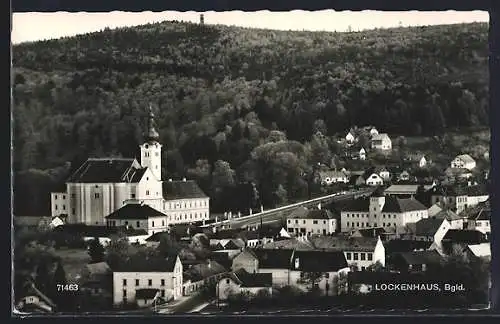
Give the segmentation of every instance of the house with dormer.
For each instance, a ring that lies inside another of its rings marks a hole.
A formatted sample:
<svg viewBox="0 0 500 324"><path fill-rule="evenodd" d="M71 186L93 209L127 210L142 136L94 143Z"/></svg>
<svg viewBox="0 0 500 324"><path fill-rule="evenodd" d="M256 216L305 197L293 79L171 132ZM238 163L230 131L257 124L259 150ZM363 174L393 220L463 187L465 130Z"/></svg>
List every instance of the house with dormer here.
<svg viewBox="0 0 500 324"><path fill-rule="evenodd" d="M450 166L452 168L462 169L473 170L476 166L476 161L468 154L461 154L451 161Z"/></svg>

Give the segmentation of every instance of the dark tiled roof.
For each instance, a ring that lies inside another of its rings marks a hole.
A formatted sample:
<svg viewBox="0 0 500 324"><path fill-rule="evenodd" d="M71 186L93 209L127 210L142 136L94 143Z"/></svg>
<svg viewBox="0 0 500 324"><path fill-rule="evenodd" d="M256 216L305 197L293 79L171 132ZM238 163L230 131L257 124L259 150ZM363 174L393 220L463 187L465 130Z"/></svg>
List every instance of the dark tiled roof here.
<svg viewBox="0 0 500 324"><path fill-rule="evenodd" d="M370 199L368 198L360 198L351 201L344 206L343 207L342 211L356 211L365 212L369 211Z"/></svg>
<svg viewBox="0 0 500 324"><path fill-rule="evenodd" d="M293 250L275 249L257 249L253 251L258 258L259 262L259 268L268 269L289 269L291 264L292 259Z"/></svg>
<svg viewBox="0 0 500 324"><path fill-rule="evenodd" d="M465 230L449 229L442 240L445 241L455 243L477 244L486 242L484 234L479 231L475 230Z"/></svg>
<svg viewBox="0 0 500 324"><path fill-rule="evenodd" d="M147 219L151 217L155 217L166 216L166 215L148 205L142 204L132 204L127 204L105 217L108 219L119 219L123 220L134 219Z"/></svg>
<svg viewBox="0 0 500 324"><path fill-rule="evenodd" d="M331 219L335 218L332 212L326 209L308 209L303 207L299 207L298 209L291 214L288 218L291 219Z"/></svg>
<svg viewBox="0 0 500 324"><path fill-rule="evenodd" d="M401 240L397 239L399 240L391 240L385 243L384 245L386 250L386 254L394 253L399 252L408 252L413 251L419 249L428 249L432 244L432 242L426 241L405 240Z"/></svg>
<svg viewBox="0 0 500 324"><path fill-rule="evenodd" d="M310 242L314 249L322 250L339 251L373 251L377 243L378 239L371 237L352 237L348 238L337 236L319 236L308 239Z"/></svg>
<svg viewBox="0 0 500 324"><path fill-rule="evenodd" d="M140 181L146 170L146 168L142 168L138 162L134 159L114 158L109 158L107 159L89 159L68 178L67 182L73 183L120 183L124 182L129 183L136 183Z"/></svg>
<svg viewBox="0 0 500 324"><path fill-rule="evenodd" d="M133 256L127 260L117 265L113 270L115 272L173 272L177 258L177 256L171 256L166 258L154 257Z"/></svg>
<svg viewBox="0 0 500 324"><path fill-rule="evenodd" d="M157 289L151 289L145 288L143 289L136 289L136 299L143 299L141 300L148 299L152 299L155 297L159 290Z"/></svg>
<svg viewBox="0 0 500 324"><path fill-rule="evenodd" d="M435 218L440 219L445 219L449 221L458 220L462 218L457 215L457 214L450 210L441 210L435 215L434 216Z"/></svg>
<svg viewBox="0 0 500 324"><path fill-rule="evenodd" d="M288 239L280 240L265 244L262 249L275 249L294 250L292 249L301 250L311 250L314 248L310 242L306 241L304 241L292 238L293 239Z"/></svg>
<svg viewBox="0 0 500 324"><path fill-rule="evenodd" d="M237 270L232 274L232 278L242 286L250 288L251 287L272 287L272 273L259 273L251 274L242 268Z"/></svg>
<svg viewBox="0 0 500 324"><path fill-rule="evenodd" d="M464 192L469 196L485 196L489 194L488 189L486 185L474 185L472 186L468 186L464 188Z"/></svg>
<svg viewBox="0 0 500 324"><path fill-rule="evenodd" d="M385 200L385 203L382 209L382 213L398 213L416 211L422 211L427 209L424 205L417 200L413 198L400 198L392 196L388 196Z"/></svg>
<svg viewBox="0 0 500 324"><path fill-rule="evenodd" d="M184 199L193 198L205 198L209 197L205 194L194 180L188 180L184 181L167 181L163 182L163 194L165 199L168 200Z"/></svg>
<svg viewBox="0 0 500 324"><path fill-rule="evenodd" d="M227 229L229 230L224 230L218 231L215 233L206 234L209 236L209 239L227 239L236 238L237 236L241 231L240 229Z"/></svg>
<svg viewBox="0 0 500 324"><path fill-rule="evenodd" d="M202 263L194 265L191 268L184 272L184 276L188 279L189 278L192 282L198 281L223 273L227 272L227 269L217 262L211 260L206 263Z"/></svg>
<svg viewBox="0 0 500 324"><path fill-rule="evenodd" d="M415 223L415 232L414 234L418 236L433 236L436 232L443 222L443 219L442 219L431 217L432 218L428 218L422 219Z"/></svg>
<svg viewBox="0 0 500 324"><path fill-rule="evenodd" d="M122 227L102 226L95 225L75 224L65 224L54 228L54 231L59 232L86 237L108 237L122 233L129 236L138 235L146 235L147 231L142 229L138 229Z"/></svg>
<svg viewBox="0 0 500 324"><path fill-rule="evenodd" d="M343 252L341 251L295 251L293 258L292 266L293 270L307 272L335 272L347 267L348 265Z"/></svg>
<svg viewBox="0 0 500 324"><path fill-rule="evenodd" d="M443 261L443 259L440 254L436 251L432 250L433 251L422 251L402 252L398 253L406 263L410 265L433 264L437 264Z"/></svg>
<svg viewBox="0 0 500 324"><path fill-rule="evenodd" d="M382 236L387 233L386 229L382 227L376 227L372 228L367 228L357 229L356 231L361 237L370 238L375 238L379 236ZM353 237L355 237L354 234Z"/></svg>
<svg viewBox="0 0 500 324"><path fill-rule="evenodd" d="M171 234L167 231L162 231L164 232L157 232L148 237L145 241L150 242L160 242L162 236L165 235L169 235Z"/></svg>

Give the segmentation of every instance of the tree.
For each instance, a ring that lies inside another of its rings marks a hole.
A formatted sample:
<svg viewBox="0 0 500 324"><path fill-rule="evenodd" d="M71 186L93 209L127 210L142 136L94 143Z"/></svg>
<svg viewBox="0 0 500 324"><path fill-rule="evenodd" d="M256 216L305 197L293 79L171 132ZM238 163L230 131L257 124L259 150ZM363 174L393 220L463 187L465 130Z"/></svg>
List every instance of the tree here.
<svg viewBox="0 0 500 324"><path fill-rule="evenodd" d="M160 236L160 240L158 248L159 254L164 257L166 257L176 255L180 252L180 247L174 238L172 234L170 234L165 233Z"/></svg>
<svg viewBox="0 0 500 324"><path fill-rule="evenodd" d="M91 241L90 241L88 249L88 253L91 259L91 263L95 263L104 261L105 255L105 249L103 245L100 242L98 238L95 238Z"/></svg>
<svg viewBox="0 0 500 324"><path fill-rule="evenodd" d="M106 247L105 260L111 268L113 268L118 265L122 262L127 260L133 253L133 249L129 242L127 237L122 235L117 235L112 237L111 237L110 241Z"/></svg>
<svg viewBox="0 0 500 324"><path fill-rule="evenodd" d="M301 272L299 283L305 284L306 285L310 285L309 289L311 293L312 292L315 292L317 288L317 285L325 275L325 272Z"/></svg>
<svg viewBox="0 0 500 324"><path fill-rule="evenodd" d="M212 174L212 187L215 194L219 194L223 189L235 186L235 172L227 161L219 160L215 162L214 167Z"/></svg>

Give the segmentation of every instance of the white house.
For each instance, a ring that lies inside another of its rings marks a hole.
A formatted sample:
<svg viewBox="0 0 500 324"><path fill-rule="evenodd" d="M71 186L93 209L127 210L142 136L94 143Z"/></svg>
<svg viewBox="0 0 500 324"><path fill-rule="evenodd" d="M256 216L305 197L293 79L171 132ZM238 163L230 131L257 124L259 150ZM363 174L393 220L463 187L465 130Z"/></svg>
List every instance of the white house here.
<svg viewBox="0 0 500 324"><path fill-rule="evenodd" d="M481 232L484 234L491 234L491 222L490 224L491 216L491 207L488 199L487 201L480 203L469 210L465 211L464 216L468 217L467 224L467 228L472 230L476 230Z"/></svg>
<svg viewBox="0 0 500 324"><path fill-rule="evenodd" d="M386 258L385 247L380 237L349 237L349 238L338 236L328 236L324 237L312 237L308 239L316 249L328 251L341 251L345 256L347 262L352 271L363 271L374 265L378 262L383 266L385 266Z"/></svg>
<svg viewBox="0 0 500 324"><path fill-rule="evenodd" d="M461 154L463 155L458 155L456 158L451 161L450 166L452 168L464 168L470 170L474 169L476 166L476 162L470 155L466 154Z"/></svg>
<svg viewBox="0 0 500 324"><path fill-rule="evenodd" d="M157 297L167 300L172 299L177 299L182 296L183 278L183 267L178 255L166 258L149 258L147 259L138 257L132 258L113 269L113 304L117 306L126 304L135 303L141 307L150 306Z"/></svg>
<svg viewBox="0 0 500 324"><path fill-rule="evenodd" d="M381 133L381 134L374 135L371 140L371 143L372 149L382 150L384 151L391 150L392 148L392 142L389 136L385 133Z"/></svg>
<svg viewBox="0 0 500 324"><path fill-rule="evenodd" d="M422 156L419 161L418 163L420 168L423 168L427 166L427 161L425 157L426 156Z"/></svg>
<svg viewBox="0 0 500 324"><path fill-rule="evenodd" d="M126 226L145 230L149 236L159 232L163 232L167 230L167 216L161 212L145 204L127 204L106 217L107 226L117 226L121 227Z"/></svg>
<svg viewBox="0 0 500 324"><path fill-rule="evenodd" d="M321 180L321 184L324 185L329 185L337 183L348 183L349 180L347 174L341 171L329 170L331 171L320 171L319 174Z"/></svg>
<svg viewBox="0 0 500 324"><path fill-rule="evenodd" d="M362 160L366 160L366 150L363 148L361 148L359 152L359 159Z"/></svg>
<svg viewBox="0 0 500 324"><path fill-rule="evenodd" d="M384 181L381 176L376 173L372 173L366 180L366 185L373 186L380 186L384 184Z"/></svg>
<svg viewBox="0 0 500 324"><path fill-rule="evenodd" d="M81 223L89 225L105 225L105 217L128 203L135 203L142 202L168 215L168 223L185 223L209 219L209 199L193 181L173 181L163 182L161 176L162 154L162 146L159 142L159 135L155 128L153 115L150 110L148 129L144 142L140 147L141 155L140 162L133 158L90 158L79 167L66 181L66 187L64 191L51 193L51 207L53 216L68 214L67 223Z"/></svg>
<svg viewBox="0 0 500 324"><path fill-rule="evenodd" d="M304 207L298 207L287 219L287 229L288 233L298 236L309 236L315 234L324 235L328 235L336 232L337 226L337 221L331 211L324 209L308 209Z"/></svg>
<svg viewBox="0 0 500 324"><path fill-rule="evenodd" d="M459 214L466 209L477 205L482 202L484 202L489 199L489 194L486 187L481 185L467 186L456 186L451 185L447 186L442 185L440 186L436 186L430 189L431 201L432 204L440 203L443 206L451 209L458 214Z"/></svg>
<svg viewBox="0 0 500 324"><path fill-rule="evenodd" d="M341 231L344 232L357 229L382 227L387 230L392 230L398 233L405 232L407 223L414 223L423 218L428 218L428 209L421 203L413 198L399 198L395 196L386 196L382 193L376 192L368 198L357 199L353 201L348 205L342 208L341 215Z"/></svg>
<svg viewBox="0 0 500 324"><path fill-rule="evenodd" d="M258 294L262 291L266 291L269 296L272 296L272 274L268 273L248 273L246 270L241 268L231 273L225 274L218 282L216 286L216 295L220 301L226 301L230 296L239 294L246 295L250 298Z"/></svg>
<svg viewBox="0 0 500 324"><path fill-rule="evenodd" d="M408 227L410 231L409 235L410 234L414 240L432 242L432 246L439 251L442 249L442 240L446 234L449 229L452 228L450 222L443 218L424 218L413 224L409 224Z"/></svg>
<svg viewBox="0 0 500 324"><path fill-rule="evenodd" d="M345 138L346 142L351 144L354 143L355 139L355 137L352 132L348 132L348 133Z"/></svg>

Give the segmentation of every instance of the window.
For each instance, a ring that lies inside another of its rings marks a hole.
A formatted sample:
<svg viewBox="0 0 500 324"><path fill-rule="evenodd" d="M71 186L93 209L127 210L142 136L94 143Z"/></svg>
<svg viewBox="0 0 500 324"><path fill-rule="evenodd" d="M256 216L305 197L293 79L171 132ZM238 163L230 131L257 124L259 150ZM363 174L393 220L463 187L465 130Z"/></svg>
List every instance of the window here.
<svg viewBox="0 0 500 324"><path fill-rule="evenodd" d="M95 199L98 199L100 197L99 193L95 193Z"/></svg>
<svg viewBox="0 0 500 324"><path fill-rule="evenodd" d="M161 279L161 286L164 286L165 284L165 279Z"/></svg>
<svg viewBox="0 0 500 324"><path fill-rule="evenodd" d="M135 285L138 286L139 286L140 280L138 279L135 280Z"/></svg>
<svg viewBox="0 0 500 324"><path fill-rule="evenodd" d="M366 254L364 253L360 253L360 257L361 261L365 261L366 259Z"/></svg>
<svg viewBox="0 0 500 324"><path fill-rule="evenodd" d="M353 258L355 261L359 259L358 257L358 253L353 253Z"/></svg>
<svg viewBox="0 0 500 324"><path fill-rule="evenodd" d="M367 253L367 257L368 261L372 261L373 257L372 253Z"/></svg>
<svg viewBox="0 0 500 324"><path fill-rule="evenodd" d="M229 284L230 283L230 279L226 279L226 284Z"/></svg>
<svg viewBox="0 0 500 324"><path fill-rule="evenodd" d="M289 220L286 222L290 224L291 222L291 220Z"/></svg>
<svg viewBox="0 0 500 324"><path fill-rule="evenodd" d="M57 200L58 199L58 195L55 195L55 199Z"/></svg>
<svg viewBox="0 0 500 324"><path fill-rule="evenodd" d="M132 200L133 199L136 197L135 193L132 193L131 196Z"/></svg>
<svg viewBox="0 0 500 324"><path fill-rule="evenodd" d="M152 279L148 279L148 286L152 286Z"/></svg>
<svg viewBox="0 0 500 324"><path fill-rule="evenodd" d="M123 280L123 286L127 286L127 279L123 279L122 282Z"/></svg>
<svg viewBox="0 0 500 324"><path fill-rule="evenodd" d="M146 195L149 195L149 190L146 190Z"/></svg>
<svg viewBox="0 0 500 324"><path fill-rule="evenodd" d="M55 210L58 210L58 205L55 205Z"/></svg>
<svg viewBox="0 0 500 324"><path fill-rule="evenodd" d="M165 226L165 223L163 219L162 222L162 226Z"/></svg>
<svg viewBox="0 0 500 324"><path fill-rule="evenodd" d="M295 224L298 224L298 220L295 220Z"/></svg>
<svg viewBox="0 0 500 324"><path fill-rule="evenodd" d="M326 221L323 221L323 224L326 224Z"/></svg>
<svg viewBox="0 0 500 324"><path fill-rule="evenodd" d="M136 223L136 227L140 227L140 221L137 221Z"/></svg>
<svg viewBox="0 0 500 324"><path fill-rule="evenodd" d="M64 195L63 194L62 199L66 199L66 195Z"/></svg>
<svg viewBox="0 0 500 324"><path fill-rule="evenodd" d="M66 206L64 205L62 206L63 210L66 210Z"/></svg>
<svg viewBox="0 0 500 324"><path fill-rule="evenodd" d="M154 221L152 221L152 227L156 226L154 225Z"/></svg>
<svg viewBox="0 0 500 324"><path fill-rule="evenodd" d="M306 220L303 220L303 224L306 224Z"/></svg>
<svg viewBox="0 0 500 324"><path fill-rule="evenodd" d="M123 289L123 299L126 299L127 295L127 290L125 289Z"/></svg>
<svg viewBox="0 0 500 324"><path fill-rule="evenodd" d="M359 227L359 222L357 222L356 225L356 227Z"/></svg>
<svg viewBox="0 0 500 324"><path fill-rule="evenodd" d="M348 222L347 222L346 225L348 228L350 223Z"/></svg>
<svg viewBox="0 0 500 324"><path fill-rule="evenodd" d="M317 220L313 220L313 224L318 224L318 221Z"/></svg>
<svg viewBox="0 0 500 324"><path fill-rule="evenodd" d="M351 253L349 252L346 253L346 258L347 260L351 260Z"/></svg>

